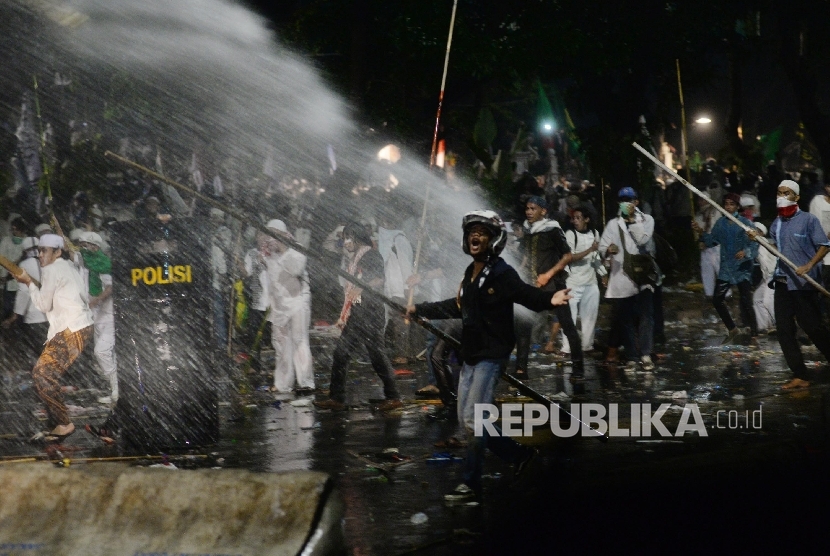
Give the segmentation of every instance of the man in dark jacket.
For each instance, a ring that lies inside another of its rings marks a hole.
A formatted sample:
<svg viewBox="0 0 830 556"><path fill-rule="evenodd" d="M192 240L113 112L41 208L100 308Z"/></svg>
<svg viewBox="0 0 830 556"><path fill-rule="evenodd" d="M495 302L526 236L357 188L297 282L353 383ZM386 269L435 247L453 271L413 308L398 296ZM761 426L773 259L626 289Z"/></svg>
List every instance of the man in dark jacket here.
<svg viewBox="0 0 830 556"><path fill-rule="evenodd" d="M523 226L523 236L520 243L526 279L533 285L551 293L564 289L568 273L566 269L573 257L565 238L563 229L558 222L547 218L548 205L544 199L539 197L531 197L526 204L526 219ZM574 362L574 374L582 375L582 362L583 356L580 338L568 305L553 310L572 350L568 355ZM527 370L533 324L531 320L519 318L517 333L517 358L515 376L522 380L528 379ZM556 338L552 335L546 347L546 352L553 352Z"/></svg>
<svg viewBox="0 0 830 556"><path fill-rule="evenodd" d="M518 303L537 312L556 306L567 306L567 289L554 293L535 288L523 282L515 270L499 256L507 240L507 235L502 220L493 211L476 211L466 214L462 224L463 234L463 250L474 258L466 271L457 296L440 302L424 303L408 307L408 314L431 319L462 318L460 357L463 363L458 386L458 415L465 427L468 438L467 457L463 476L464 482L444 498L451 503L470 500L480 496L484 448L488 447L502 458L515 464L517 473L522 471L535 454L535 450L520 445L511 438L502 436L488 436L485 430L481 436L474 436L475 405L492 403L496 383L505 366L516 340L513 328L513 304Z"/></svg>
<svg viewBox="0 0 830 556"><path fill-rule="evenodd" d="M384 349L385 312L383 304L376 295L362 295L362 289L348 281L345 286L345 299L337 325L343 330L333 353L331 372L330 395L329 399L313 402L317 408L341 411L346 409L346 377L349 363L354 352L364 345L367 351L373 368L383 384L385 401L376 407L381 411L390 411L402 406L391 363ZM365 228L355 223L349 223L343 231L344 247L348 254L348 272L378 291L382 291L384 279L384 264L380 253L372 247L372 241Z"/></svg>

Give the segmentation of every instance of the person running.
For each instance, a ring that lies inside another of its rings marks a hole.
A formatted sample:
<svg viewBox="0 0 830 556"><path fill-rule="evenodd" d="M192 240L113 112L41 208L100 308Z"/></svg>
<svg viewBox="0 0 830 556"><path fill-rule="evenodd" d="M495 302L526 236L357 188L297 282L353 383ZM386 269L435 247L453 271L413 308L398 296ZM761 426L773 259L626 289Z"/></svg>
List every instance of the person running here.
<svg viewBox="0 0 830 556"><path fill-rule="evenodd" d="M463 250L474 259L466 270L457 296L442 301L421 303L407 307L407 316L431 319L462 319L460 357L463 364L459 378L457 408L468 437L466 462L463 474L463 482L444 498L449 504L480 498L482 487L481 481L485 447L515 465L516 472L520 473L535 456L535 450L521 445L511 438L503 436L489 436L485 430L481 437L474 434L476 405L491 403L498 378L504 371L515 342L513 311L514 302L522 305L533 311L538 312L554 307L566 307L570 297L565 289L553 292L534 287L522 281L517 272L499 256L505 246L507 235L502 219L494 211L480 210L467 213L462 220Z"/></svg>
<svg viewBox="0 0 830 556"><path fill-rule="evenodd" d="M60 378L71 367L93 335L93 316L88 304L88 295L80 274L70 262L62 258L64 241L60 235L46 234L39 239L38 254L41 270L41 286L37 287L25 269L15 278L29 289L30 298L35 307L46 314L49 325L46 344L32 372L35 391L46 406L50 431L44 438L47 442L61 441L75 432L75 426L70 419L61 392Z"/></svg>
<svg viewBox="0 0 830 556"><path fill-rule="evenodd" d="M701 234L700 239L707 247L720 246L720 264L712 303L729 332L722 344L734 344L742 341L740 335L749 336L751 344L757 345L757 325L753 305L752 285L751 281L754 261L757 254L758 244L750 240L742 227L727 218L721 218L715 224L710 232ZM735 324L725 303L726 295L734 284L739 290L741 319L745 329L741 331ZM739 214L740 196L734 193L729 193L724 196L723 207L743 224L752 228L754 223ZM698 234L704 230L694 221L692 227Z"/></svg>
<svg viewBox="0 0 830 556"><path fill-rule="evenodd" d="M783 180L777 190L777 217L770 226L770 236L780 253L798 266L794 269L779 260L773 276L774 294L774 311L778 340L788 366L793 373L793 378L781 387L786 390L806 388L810 386L805 363L797 337L797 330L799 325L824 357L830 362L830 333L822 322L818 291L805 279L805 275L820 283L822 272L822 260L830 251L830 243L817 217L807 212L801 211L797 205L800 189L799 184L791 180ZM753 240L762 234L754 228L747 233Z"/></svg>
<svg viewBox="0 0 830 556"><path fill-rule="evenodd" d="M346 375L351 357L361 345L365 346L373 368L383 384L385 400L376 408L381 411L389 411L402 406L391 363L384 349L385 310L383 303L374 295L363 295L361 288L348 281L345 286L345 298L337 326L343 330L334 350L331 372L329 399L313 402L317 408L341 411L346 409ZM379 252L372 247L372 240L365 228L354 222L344 227L344 248L348 254L348 272L377 291L383 291L384 275L384 262Z"/></svg>

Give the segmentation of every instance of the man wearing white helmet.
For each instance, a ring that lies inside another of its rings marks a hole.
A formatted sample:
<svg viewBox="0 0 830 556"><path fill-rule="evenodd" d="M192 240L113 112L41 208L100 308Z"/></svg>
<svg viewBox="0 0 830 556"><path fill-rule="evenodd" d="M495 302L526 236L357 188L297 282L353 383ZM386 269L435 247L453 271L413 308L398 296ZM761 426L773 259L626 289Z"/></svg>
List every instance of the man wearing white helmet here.
<svg viewBox="0 0 830 556"><path fill-rule="evenodd" d="M277 393L289 393L296 384L298 393L309 393L315 389L309 338L310 314L310 291L309 278L306 269L306 256L291 248L285 243L260 232L258 236L258 244L266 265L268 280L268 294L270 298L270 309L269 319L272 325L271 337L276 356L273 385L271 390ZM287 239L294 240L282 220L275 219L268 222L267 227Z"/></svg>
<svg viewBox="0 0 830 556"><path fill-rule="evenodd" d="M83 351L93 334L93 319L88 303L88 295L80 275L73 265L62 257L64 242L63 237L53 234L45 234L39 239L38 254L41 271L41 285L39 289L33 282L29 274L24 270L15 279L27 286L33 305L46 314L49 325L46 344L32 372L35 391L45 404L51 430L44 440L52 442L59 441L75 432L75 426L70 419L61 392L60 379Z"/></svg>
<svg viewBox="0 0 830 556"><path fill-rule="evenodd" d="M86 231L81 233L78 238L81 256L86 270L85 274L89 295L89 306L93 313L94 325L94 352L101 371L110 384L110 395L98 399L100 403L116 403L119 396L117 376L117 365L115 349L114 309L112 295L111 259L102 251L104 241L97 232Z"/></svg>
<svg viewBox="0 0 830 556"><path fill-rule="evenodd" d="M507 234L501 219L494 211L480 210L466 214L462 222L463 237L462 249L474 259L466 270L456 297L437 302L423 303L407 307L407 314L430 319L462 318L460 358L463 364L458 385L458 415L468 434L467 455L462 484L444 498L449 504L477 498L481 493L481 478L485 447L516 466L516 474L520 473L536 453L533 449L521 446L512 439L501 435L491 437L484 431L482 436L475 436L475 408L477 404L492 403L494 390L499 377L503 373L516 340L514 331L513 306L515 302L537 312L560 306L566 306L569 299L568 290L560 290L553 294L525 283L514 269L499 256L507 240Z"/></svg>

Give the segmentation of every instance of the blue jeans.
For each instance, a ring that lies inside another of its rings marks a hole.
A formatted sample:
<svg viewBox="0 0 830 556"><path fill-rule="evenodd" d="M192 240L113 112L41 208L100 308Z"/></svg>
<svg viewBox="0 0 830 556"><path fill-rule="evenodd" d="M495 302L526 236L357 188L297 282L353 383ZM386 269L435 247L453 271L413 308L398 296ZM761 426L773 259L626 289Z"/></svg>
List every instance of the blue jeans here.
<svg viewBox="0 0 830 556"><path fill-rule="evenodd" d="M457 406L459 420L464 426L467 433L467 452L463 478L465 484L478 493L481 491L481 480L485 450L487 447L502 459L510 463L519 462L529 454L529 449L522 446L509 437L499 436L489 436L485 428L482 436L474 436L475 404L493 404L495 386L506 365L506 360L484 360L472 365L464 363L459 377ZM500 436L502 429L494 425Z"/></svg>

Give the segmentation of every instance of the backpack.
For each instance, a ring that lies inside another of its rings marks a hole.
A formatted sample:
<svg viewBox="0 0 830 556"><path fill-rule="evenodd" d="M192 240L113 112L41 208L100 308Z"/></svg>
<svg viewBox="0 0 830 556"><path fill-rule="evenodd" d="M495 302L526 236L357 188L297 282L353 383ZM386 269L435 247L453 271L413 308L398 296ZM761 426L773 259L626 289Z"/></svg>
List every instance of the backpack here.
<svg viewBox="0 0 830 556"><path fill-rule="evenodd" d="M630 254L625 247L626 243L621 226L619 232L621 240L621 249L623 253L623 271L637 286L651 285L653 286L658 284L660 280L660 271L654 258L649 254Z"/></svg>

